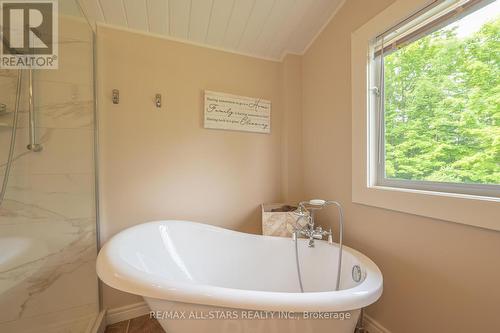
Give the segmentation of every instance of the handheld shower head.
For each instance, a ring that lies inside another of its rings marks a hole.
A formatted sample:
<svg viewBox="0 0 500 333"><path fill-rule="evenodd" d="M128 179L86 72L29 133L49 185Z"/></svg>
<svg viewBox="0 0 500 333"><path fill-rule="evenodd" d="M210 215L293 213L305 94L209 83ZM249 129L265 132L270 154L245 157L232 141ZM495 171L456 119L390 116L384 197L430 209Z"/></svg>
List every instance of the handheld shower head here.
<svg viewBox="0 0 500 333"><path fill-rule="evenodd" d="M303 211L309 212L313 210L316 210L321 209L329 205L332 202L321 199L312 199L308 201L303 201L299 203L299 209Z"/></svg>
<svg viewBox="0 0 500 333"><path fill-rule="evenodd" d="M327 202L326 200L320 199L312 199L307 202L311 205L316 206L322 206L326 204Z"/></svg>

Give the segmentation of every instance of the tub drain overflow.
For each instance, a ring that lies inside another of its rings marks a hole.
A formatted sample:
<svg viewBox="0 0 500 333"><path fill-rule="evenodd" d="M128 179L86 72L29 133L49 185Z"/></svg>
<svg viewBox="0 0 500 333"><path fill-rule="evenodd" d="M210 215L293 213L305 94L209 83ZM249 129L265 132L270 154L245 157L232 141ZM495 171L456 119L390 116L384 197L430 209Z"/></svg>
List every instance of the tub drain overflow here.
<svg viewBox="0 0 500 333"><path fill-rule="evenodd" d="M359 265L354 265L352 269L352 277L355 282L360 282L361 280L362 275L361 273L361 269Z"/></svg>

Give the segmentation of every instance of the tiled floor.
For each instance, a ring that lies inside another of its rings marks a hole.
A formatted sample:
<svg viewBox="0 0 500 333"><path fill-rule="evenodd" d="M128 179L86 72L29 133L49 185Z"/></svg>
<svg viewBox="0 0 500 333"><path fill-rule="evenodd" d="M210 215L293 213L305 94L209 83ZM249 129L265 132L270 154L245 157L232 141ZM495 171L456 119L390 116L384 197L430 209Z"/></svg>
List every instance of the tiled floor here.
<svg viewBox="0 0 500 333"><path fill-rule="evenodd" d="M148 315L146 315L129 320L120 322L107 326L105 333L164 333L164 331L156 319L152 318Z"/></svg>

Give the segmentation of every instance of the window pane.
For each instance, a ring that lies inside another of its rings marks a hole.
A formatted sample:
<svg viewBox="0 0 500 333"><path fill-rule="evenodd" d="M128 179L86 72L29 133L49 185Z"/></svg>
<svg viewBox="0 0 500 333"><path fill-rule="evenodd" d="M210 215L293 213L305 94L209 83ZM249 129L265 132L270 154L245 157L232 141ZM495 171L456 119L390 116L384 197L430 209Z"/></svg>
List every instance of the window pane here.
<svg viewBox="0 0 500 333"><path fill-rule="evenodd" d="M421 180L462 183L500 184L500 19L499 0L384 57L385 149L385 178L394 179Z"/></svg>

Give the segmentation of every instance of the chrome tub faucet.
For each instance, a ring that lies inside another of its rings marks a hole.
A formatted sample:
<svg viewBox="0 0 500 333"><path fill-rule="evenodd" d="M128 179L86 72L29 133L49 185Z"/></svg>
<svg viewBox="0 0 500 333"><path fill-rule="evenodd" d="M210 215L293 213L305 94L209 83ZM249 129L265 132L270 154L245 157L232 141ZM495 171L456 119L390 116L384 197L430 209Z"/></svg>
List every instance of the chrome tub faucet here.
<svg viewBox="0 0 500 333"><path fill-rule="evenodd" d="M308 244L309 247L314 247L314 240L322 240L326 236L328 237L328 241L331 245L333 243L333 239L332 232L331 228L327 231L320 226L315 226L315 211L323 208L330 204L330 202L325 200L315 199L316 200L304 201L300 202L298 208L294 213L299 216L299 219L303 218L307 219L307 224L302 228L297 228L293 236L295 240L298 236L303 236L309 239Z"/></svg>
<svg viewBox="0 0 500 333"><path fill-rule="evenodd" d="M293 212L298 216L297 222L303 218L307 219L307 223L304 227L296 228L292 236L295 244L295 250L299 280L301 291L303 290L300 270L298 248L298 242L297 238L300 236L305 236L308 240L308 246L312 248L314 245L315 240L321 240L324 236L328 236L328 243L334 245L333 242L332 230L324 231L321 226L316 227L314 218L316 210L322 209L333 204L337 207L339 216L339 226L338 249L337 274L335 291L340 289L340 282L342 262L343 234L343 210L341 204L336 201L330 201L318 199L300 202L297 209Z"/></svg>

